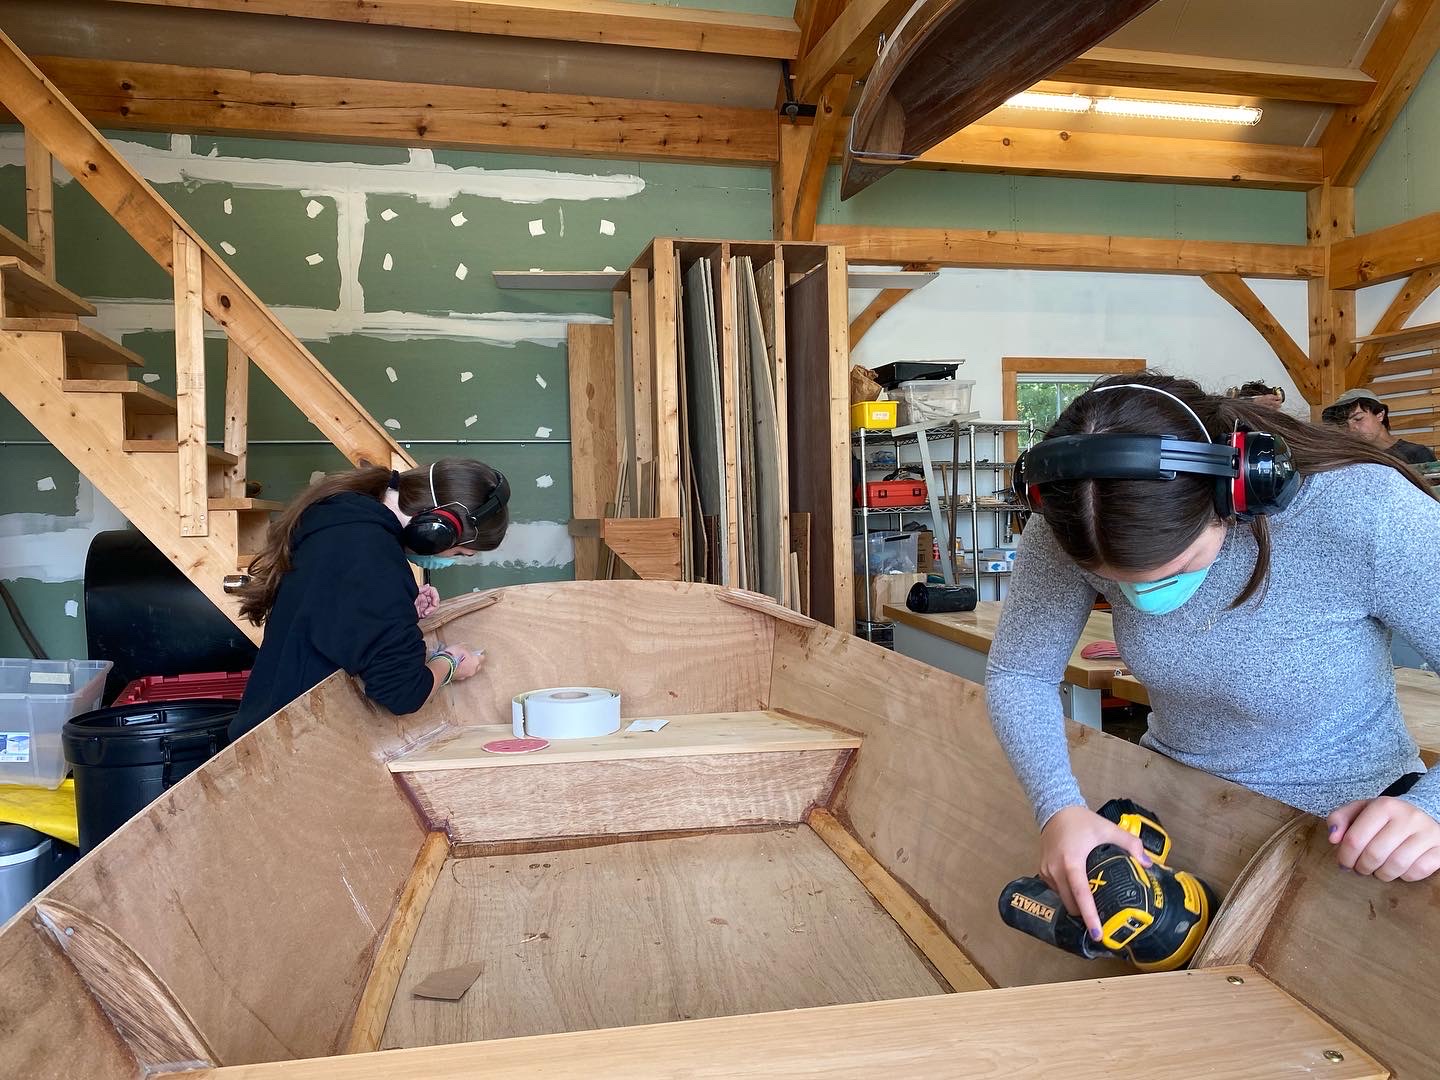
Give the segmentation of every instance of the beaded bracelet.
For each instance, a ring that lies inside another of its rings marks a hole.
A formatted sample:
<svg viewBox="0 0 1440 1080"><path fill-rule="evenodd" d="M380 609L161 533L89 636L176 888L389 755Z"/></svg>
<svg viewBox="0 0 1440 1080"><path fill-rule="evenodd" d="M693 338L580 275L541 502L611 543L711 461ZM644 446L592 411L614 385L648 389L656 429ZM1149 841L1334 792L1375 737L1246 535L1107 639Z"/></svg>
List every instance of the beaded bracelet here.
<svg viewBox="0 0 1440 1080"><path fill-rule="evenodd" d="M443 659L448 662L449 668L440 685L442 687L450 685L458 671L459 664L455 657L447 651L442 650L432 655L427 663L436 659Z"/></svg>

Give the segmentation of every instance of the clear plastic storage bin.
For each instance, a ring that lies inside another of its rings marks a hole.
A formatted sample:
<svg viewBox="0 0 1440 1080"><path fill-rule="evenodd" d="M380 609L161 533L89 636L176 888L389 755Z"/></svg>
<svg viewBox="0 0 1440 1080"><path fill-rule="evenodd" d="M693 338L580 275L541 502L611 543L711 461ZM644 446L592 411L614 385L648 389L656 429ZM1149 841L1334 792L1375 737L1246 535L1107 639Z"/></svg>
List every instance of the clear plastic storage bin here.
<svg viewBox="0 0 1440 1080"><path fill-rule="evenodd" d="M98 708L112 661L0 659L0 784L56 788L68 772L61 741L62 727L70 718Z"/></svg>
<svg viewBox="0 0 1440 1080"><path fill-rule="evenodd" d="M901 423L906 425L948 420L969 413L973 380L951 380L918 380L901 383L896 392L902 407Z"/></svg>

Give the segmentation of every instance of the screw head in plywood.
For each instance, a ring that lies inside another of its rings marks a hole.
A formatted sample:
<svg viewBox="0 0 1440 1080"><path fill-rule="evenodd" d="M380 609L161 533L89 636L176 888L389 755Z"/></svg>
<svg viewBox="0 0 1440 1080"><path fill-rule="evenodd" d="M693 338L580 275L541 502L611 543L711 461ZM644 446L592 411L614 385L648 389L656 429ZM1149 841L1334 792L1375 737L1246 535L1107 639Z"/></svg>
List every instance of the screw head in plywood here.
<svg viewBox="0 0 1440 1080"><path fill-rule="evenodd" d="M1332 1063L1339 1063L1344 1061L1344 1056L1342 1052L1332 1049L1327 1049L1322 1053L1325 1060Z"/></svg>
<svg viewBox="0 0 1440 1080"><path fill-rule="evenodd" d="M1227 983L1234 985L1243 985L1245 981L1243 977L1232 975L1227 978Z"/></svg>

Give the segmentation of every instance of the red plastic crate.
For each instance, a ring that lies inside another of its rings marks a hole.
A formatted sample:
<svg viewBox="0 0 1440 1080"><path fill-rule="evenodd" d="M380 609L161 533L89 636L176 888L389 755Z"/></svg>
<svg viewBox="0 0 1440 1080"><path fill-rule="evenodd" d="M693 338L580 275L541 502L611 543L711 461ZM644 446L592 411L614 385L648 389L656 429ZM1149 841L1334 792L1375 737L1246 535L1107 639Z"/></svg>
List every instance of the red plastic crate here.
<svg viewBox="0 0 1440 1080"><path fill-rule="evenodd" d="M143 677L130 682L114 701L113 705L125 705L134 703L204 698L238 700L242 697L250 673L248 670L234 673L206 673Z"/></svg>
<svg viewBox="0 0 1440 1080"><path fill-rule="evenodd" d="M868 506L872 509L880 509L897 506L916 506L924 504L927 498L927 486L924 481L908 480L867 482L865 494L868 498ZM858 486L855 493L857 505L864 505L861 500L862 494Z"/></svg>

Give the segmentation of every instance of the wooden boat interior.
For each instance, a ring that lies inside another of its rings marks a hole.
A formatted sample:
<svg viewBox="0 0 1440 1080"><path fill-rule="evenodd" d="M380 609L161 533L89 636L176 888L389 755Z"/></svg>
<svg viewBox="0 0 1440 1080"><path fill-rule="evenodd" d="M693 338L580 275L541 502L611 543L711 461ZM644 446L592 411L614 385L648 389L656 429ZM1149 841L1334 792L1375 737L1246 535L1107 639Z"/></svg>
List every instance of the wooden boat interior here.
<svg viewBox="0 0 1440 1080"><path fill-rule="evenodd" d="M1316 1075L1336 1078L1437 1075L1440 1054L1429 1018L1440 995L1440 967L1423 946L1440 932L1440 884L1387 884L1339 871L1315 821L1248 791L1085 727L1067 728L1074 769L1091 803L1122 794L1157 809L1174 837L1175 859L1229 897L1189 972L1144 975L1115 962L1085 962L1005 928L995 909L1004 882L1036 869L1039 842L1027 802L989 728L981 688L744 593L669 581L527 585L452 601L427 622L430 638L485 645L483 675L448 688L419 713L398 718L371 704L351 677L335 675L211 760L111 837L0 931L0 1070L11 1075L97 1078L180 1075L228 1080L536 1075L563 1077L981 1075L1112 1077L1141 1060L1145 1077ZM663 730L559 741L533 754L495 756L479 745L508 731L513 696L565 684L619 689L624 718L666 718ZM465 967L474 981L458 1001L415 996L423 980Z"/></svg>

